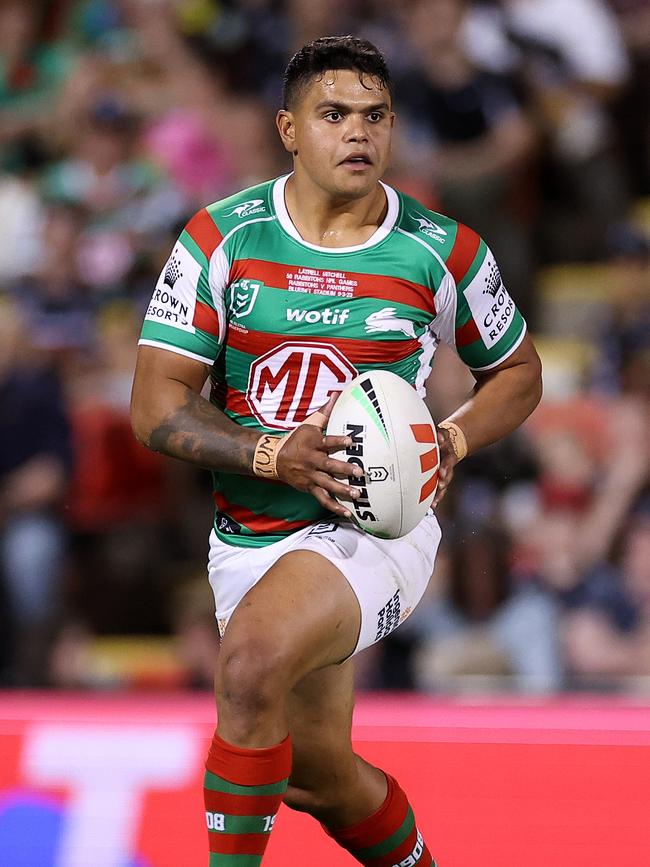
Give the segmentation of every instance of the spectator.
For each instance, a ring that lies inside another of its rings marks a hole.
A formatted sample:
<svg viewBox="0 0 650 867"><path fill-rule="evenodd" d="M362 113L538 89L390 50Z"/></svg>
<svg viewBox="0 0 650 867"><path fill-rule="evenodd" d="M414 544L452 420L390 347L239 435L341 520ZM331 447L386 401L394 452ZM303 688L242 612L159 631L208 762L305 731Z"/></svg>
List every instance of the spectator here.
<svg viewBox="0 0 650 867"><path fill-rule="evenodd" d="M441 209L471 226L486 238L500 262L506 284L526 314L529 310L531 252L521 213L511 208L515 184L522 181L522 172L529 164L534 141L534 132L508 81L499 75L478 69L471 62L463 46L462 29L469 5L463 0L419 0L406 8L405 37L417 64L397 81L398 105L407 116L408 135L417 141L429 139L432 145L421 150L421 170L427 173L441 200ZM413 159L412 147L402 149L409 161Z"/></svg>
<svg viewBox="0 0 650 867"><path fill-rule="evenodd" d="M3 0L0 4L0 144L5 150L5 158L20 151L21 142L31 134L39 134L44 131L55 96L71 65L74 54L70 47L61 41L48 43L44 37L46 3L25 3L18 0Z"/></svg>
<svg viewBox="0 0 650 867"><path fill-rule="evenodd" d="M32 264L31 273L12 285L13 295L25 314L33 343L41 350L74 358L83 350L90 351L93 335L93 307L88 288L84 283L79 272L79 250L85 214L83 209L69 205L57 205L49 209L42 235L41 244Z"/></svg>
<svg viewBox="0 0 650 867"><path fill-rule="evenodd" d="M54 200L81 206L88 211L89 219L80 253L80 269L84 280L98 291L119 290L136 261L136 257L146 251L149 238L179 218L185 207L183 199L150 164L138 155L138 121L119 100L108 95L93 106L84 127L80 132L73 155L50 168L45 177L45 193Z"/></svg>
<svg viewBox="0 0 650 867"><path fill-rule="evenodd" d="M413 615L417 619L411 630L418 627L424 640L416 664L416 682L420 688L442 690L458 688L458 676L481 677L483 686L490 688L490 677L512 677L516 689L526 692L545 692L558 689L562 682L562 665L560 660L558 636L558 609L549 593L533 583L518 583L511 561L511 541L498 528L485 527L456 534L451 550L442 565L442 593Z"/></svg>
<svg viewBox="0 0 650 867"><path fill-rule="evenodd" d="M71 447L69 425L60 383L54 374L30 355L28 337L15 306L5 299L0 306L0 568L8 605L8 627L15 636L15 655L12 668L13 682L23 685L38 685L44 678L48 631L56 615L61 593L66 550L66 533L62 524L60 508L71 466Z"/></svg>
<svg viewBox="0 0 650 867"><path fill-rule="evenodd" d="M611 285L615 287L610 308L597 337L597 351L593 374L596 389L615 394L622 392L648 398L650 378L650 242L637 230L626 223L611 227L608 238L608 245L611 259L610 272Z"/></svg>
<svg viewBox="0 0 650 867"><path fill-rule="evenodd" d="M487 64L496 63L500 69L520 74L529 99L547 139L543 175L545 208L541 216L540 231L546 245L545 253L554 259L565 260L597 259L602 253L607 225L624 217L628 204L625 176L615 151L616 138L609 114L610 103L625 83L629 70L628 59L617 22L603 0L574 0L569 4L559 0L501 0L502 16L492 16L490 22L500 21L501 31L494 60L482 52L478 29L474 33L472 53ZM497 43L493 37L482 42L493 46Z"/></svg>

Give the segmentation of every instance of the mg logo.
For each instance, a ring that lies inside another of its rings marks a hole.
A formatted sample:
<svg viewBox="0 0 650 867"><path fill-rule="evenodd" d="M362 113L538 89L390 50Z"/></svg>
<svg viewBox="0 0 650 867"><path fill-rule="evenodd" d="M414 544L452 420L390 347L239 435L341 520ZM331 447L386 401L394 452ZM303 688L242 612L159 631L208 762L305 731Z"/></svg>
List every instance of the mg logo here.
<svg viewBox="0 0 650 867"><path fill-rule="evenodd" d="M247 400L254 415L264 426L285 430L292 430L327 401L331 394L341 390L357 375L357 371L337 349L329 344L286 342L257 359L251 367L247 395Z"/></svg>

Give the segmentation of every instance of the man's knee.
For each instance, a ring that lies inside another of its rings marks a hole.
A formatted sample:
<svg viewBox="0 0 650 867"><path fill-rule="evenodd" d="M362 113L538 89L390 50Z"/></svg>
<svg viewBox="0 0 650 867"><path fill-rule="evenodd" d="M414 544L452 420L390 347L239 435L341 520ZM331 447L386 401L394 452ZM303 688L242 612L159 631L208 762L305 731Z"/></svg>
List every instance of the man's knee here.
<svg viewBox="0 0 650 867"><path fill-rule="evenodd" d="M226 633L217 664L216 687L217 698L221 709L228 709L243 717L257 716L267 712L284 699L292 684L291 677L293 662L290 650L283 640L274 640L272 636L258 636L246 630L239 630L237 636Z"/></svg>

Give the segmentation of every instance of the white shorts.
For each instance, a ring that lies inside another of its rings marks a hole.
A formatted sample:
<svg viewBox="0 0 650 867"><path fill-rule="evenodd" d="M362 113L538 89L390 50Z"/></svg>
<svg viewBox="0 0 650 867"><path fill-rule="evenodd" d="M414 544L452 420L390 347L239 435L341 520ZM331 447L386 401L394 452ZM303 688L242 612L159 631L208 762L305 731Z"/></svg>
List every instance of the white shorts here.
<svg viewBox="0 0 650 867"><path fill-rule="evenodd" d="M321 554L343 573L357 597L361 611L361 630L354 654L375 643L390 633L410 615L422 597L432 574L441 533L436 517L428 514L407 536L394 540L382 540L365 533L349 521L320 522L309 526L269 546L257 548L235 546L222 542L215 532L211 532L208 573L215 600L217 622L222 636L235 609L245 595L281 556L290 551L307 549Z"/></svg>

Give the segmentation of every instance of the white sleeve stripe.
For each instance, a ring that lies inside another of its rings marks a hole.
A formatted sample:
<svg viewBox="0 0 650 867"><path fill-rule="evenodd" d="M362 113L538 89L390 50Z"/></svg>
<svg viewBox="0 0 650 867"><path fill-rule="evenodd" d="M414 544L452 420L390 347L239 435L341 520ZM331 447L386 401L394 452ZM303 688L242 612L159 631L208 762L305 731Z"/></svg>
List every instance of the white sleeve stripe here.
<svg viewBox="0 0 650 867"><path fill-rule="evenodd" d="M225 338L227 323L227 314L224 295L227 288L231 265L225 252L225 245L232 235L252 224L277 220L277 216L269 216L247 220L233 227L222 239L211 255L208 261L208 284L211 294L213 303L218 315L219 331L219 342L223 343Z"/></svg>
<svg viewBox="0 0 650 867"><path fill-rule="evenodd" d="M175 346L149 339L140 339L138 342L139 345L144 345L169 351L201 362L211 366L214 364L214 360Z"/></svg>
<svg viewBox="0 0 650 867"><path fill-rule="evenodd" d="M510 349L499 359L484 367L478 367L470 366L469 370L482 371L489 370L496 367L508 358L521 344L527 332L527 325L524 319L523 324L524 326L521 334Z"/></svg>

